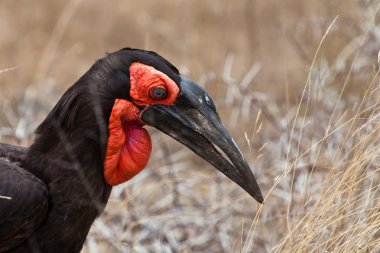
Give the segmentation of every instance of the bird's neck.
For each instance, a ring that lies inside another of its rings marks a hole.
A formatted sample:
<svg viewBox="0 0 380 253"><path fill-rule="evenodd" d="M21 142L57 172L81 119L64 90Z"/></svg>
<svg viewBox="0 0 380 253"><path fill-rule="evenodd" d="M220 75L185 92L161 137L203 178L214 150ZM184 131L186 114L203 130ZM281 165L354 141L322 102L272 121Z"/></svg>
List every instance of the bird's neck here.
<svg viewBox="0 0 380 253"><path fill-rule="evenodd" d="M84 95L87 91L85 85L80 83L71 87L63 96L49 115L36 131L37 135L35 141L31 147L22 166L37 176L47 185L49 192L49 210L47 219L34 235L43 252L79 252L85 240L87 234L94 220L103 210L108 200L112 187L104 181L103 166L107 140L107 124L101 116L102 113L94 102Z"/></svg>

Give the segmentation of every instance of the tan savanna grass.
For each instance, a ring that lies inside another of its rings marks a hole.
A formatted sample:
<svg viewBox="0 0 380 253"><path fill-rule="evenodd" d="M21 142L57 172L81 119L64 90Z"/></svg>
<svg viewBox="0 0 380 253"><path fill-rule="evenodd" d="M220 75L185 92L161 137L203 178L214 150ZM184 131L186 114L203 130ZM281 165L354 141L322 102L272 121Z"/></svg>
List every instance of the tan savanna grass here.
<svg viewBox="0 0 380 253"><path fill-rule="evenodd" d="M107 208L91 229L83 252L380 252L379 147L379 86L377 54L380 48L378 1L275 1L151 1L111 1L106 5L100 1L75 0L54 2L43 0L33 3L26 1L0 1L0 25L3 33L0 37L1 72L0 79L0 141L29 145L32 140L32 132L68 86L80 76L103 51L131 46L155 50L179 66L182 72L206 87L215 99L223 120L244 152L251 165L266 198L264 206L260 206L239 188L180 145L152 129L154 151L148 168L131 181L114 189Z"/></svg>

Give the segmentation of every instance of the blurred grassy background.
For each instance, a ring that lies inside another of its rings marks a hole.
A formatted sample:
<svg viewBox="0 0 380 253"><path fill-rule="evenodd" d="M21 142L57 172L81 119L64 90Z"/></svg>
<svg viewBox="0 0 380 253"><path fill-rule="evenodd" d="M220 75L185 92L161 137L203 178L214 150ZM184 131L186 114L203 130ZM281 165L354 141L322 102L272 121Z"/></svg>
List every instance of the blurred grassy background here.
<svg viewBox="0 0 380 253"><path fill-rule="evenodd" d="M262 210L241 190L181 146L152 130L155 152L147 169L130 182L114 189L112 197L104 215L97 221L90 233L84 252L268 252L354 252L379 252L380 217L375 214L361 224L362 211L346 218L343 213L350 213L352 200L365 213L380 209L378 189L379 172L376 161L377 111L377 57L380 41L378 0L282 0L201 1L167 0L111 1L87 0L56 1L42 0L0 0L0 90L0 140L29 146L32 139L32 133L63 92L87 70L94 61L108 52L128 46L156 51L177 66L183 74L205 86L217 102L222 118L246 155L265 194L270 193ZM340 188L345 173L361 175L351 185L361 193L370 196L365 205L346 192L351 186ZM359 159L354 155L360 139L366 140L367 149L360 146ZM354 233L353 224L371 228ZM326 31L332 25L317 55L317 49ZM364 150L373 150L371 155L364 154ZM327 211L324 202L333 208ZM356 123L347 127L346 121ZM351 165L360 159L363 163ZM357 123L356 118L366 118ZM337 188L329 188L338 183ZM319 219L315 215L321 211Z"/></svg>

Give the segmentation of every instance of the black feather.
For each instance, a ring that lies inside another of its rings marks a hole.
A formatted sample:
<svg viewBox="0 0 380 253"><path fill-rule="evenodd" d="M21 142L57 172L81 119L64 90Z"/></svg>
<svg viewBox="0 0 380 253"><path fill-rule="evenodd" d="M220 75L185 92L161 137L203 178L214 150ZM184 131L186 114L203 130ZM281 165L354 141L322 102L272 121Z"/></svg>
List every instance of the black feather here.
<svg viewBox="0 0 380 253"><path fill-rule="evenodd" d="M179 85L180 78L178 70L169 62L154 52L126 48L110 54L98 60L80 79L67 90L43 122L37 128L35 141L28 150L20 148L21 151L11 148L0 149L0 155L9 157L5 165L2 161L0 168L4 171L20 172L25 174L29 172L37 179L41 181L46 189L40 189L41 194L48 190L48 212L46 217L39 226L35 225L33 234L27 239L23 235L16 246L12 241L8 243L0 238L0 244L4 249L14 247L8 252L80 252L92 223L105 207L111 191L111 186L104 181L103 172L103 167L108 135L108 121L115 99L130 99L129 67L132 62L140 62L152 66L166 74ZM18 177L3 173L0 183L6 182L5 190L14 189ZM18 162L19 166L8 164L10 159ZM0 205L0 214L9 209ZM19 216L16 211L13 218L17 220Z"/></svg>

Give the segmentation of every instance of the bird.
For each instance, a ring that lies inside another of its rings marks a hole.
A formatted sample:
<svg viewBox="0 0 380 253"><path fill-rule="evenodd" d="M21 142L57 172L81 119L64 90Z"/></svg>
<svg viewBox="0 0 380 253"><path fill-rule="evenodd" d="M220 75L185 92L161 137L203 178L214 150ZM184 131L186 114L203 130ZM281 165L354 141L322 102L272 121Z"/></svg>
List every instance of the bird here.
<svg viewBox="0 0 380 253"><path fill-rule="evenodd" d="M0 252L22 253L27 252L80 252L92 224L104 209L111 192L112 187L130 180L146 166L152 149L150 136L144 126L153 127L183 144L237 184L261 204L264 200L262 194L251 169L232 137L223 125L214 103L206 90L195 82L180 74L176 67L160 55L152 51L130 48L124 48L107 54L102 58L98 59L82 77L68 88L48 115L36 129L33 143L27 148L4 143L0 143Z"/></svg>

